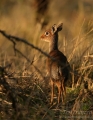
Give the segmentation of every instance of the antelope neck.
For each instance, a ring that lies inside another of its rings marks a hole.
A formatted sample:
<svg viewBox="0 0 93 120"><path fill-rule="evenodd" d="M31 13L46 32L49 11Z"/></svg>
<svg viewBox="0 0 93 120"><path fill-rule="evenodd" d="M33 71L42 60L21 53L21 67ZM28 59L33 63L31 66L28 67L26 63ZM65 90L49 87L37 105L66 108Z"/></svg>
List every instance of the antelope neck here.
<svg viewBox="0 0 93 120"><path fill-rule="evenodd" d="M58 50L58 35L57 35L53 38L54 39L50 41L52 42L49 42L49 52L52 52L54 50Z"/></svg>

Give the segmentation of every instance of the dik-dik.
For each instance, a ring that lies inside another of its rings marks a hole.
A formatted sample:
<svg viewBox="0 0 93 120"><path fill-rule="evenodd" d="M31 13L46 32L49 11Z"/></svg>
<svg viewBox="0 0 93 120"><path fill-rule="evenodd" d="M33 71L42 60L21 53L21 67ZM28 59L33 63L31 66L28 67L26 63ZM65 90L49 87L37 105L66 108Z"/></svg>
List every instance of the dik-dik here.
<svg viewBox="0 0 93 120"><path fill-rule="evenodd" d="M47 69L50 77L51 89L51 103L53 103L54 89L54 85L56 85L58 89L58 104L60 101L60 97L62 97L62 102L64 102L64 98L66 94L66 83L68 79L69 75L69 67L70 67L66 57L60 50L59 52L58 45L58 32L62 30L62 27L63 23L59 24L58 26L55 24L50 28L43 33L45 34L42 34L41 39L42 40L43 40L49 43L49 56L51 56L47 58Z"/></svg>

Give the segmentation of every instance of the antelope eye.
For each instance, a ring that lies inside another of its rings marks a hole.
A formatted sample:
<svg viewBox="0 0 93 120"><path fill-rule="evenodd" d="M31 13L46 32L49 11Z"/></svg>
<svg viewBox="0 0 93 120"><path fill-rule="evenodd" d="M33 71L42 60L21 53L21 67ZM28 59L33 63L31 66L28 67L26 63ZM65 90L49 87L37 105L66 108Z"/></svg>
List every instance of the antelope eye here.
<svg viewBox="0 0 93 120"><path fill-rule="evenodd" d="M49 36L50 33L49 32L45 32L45 35L48 36Z"/></svg>

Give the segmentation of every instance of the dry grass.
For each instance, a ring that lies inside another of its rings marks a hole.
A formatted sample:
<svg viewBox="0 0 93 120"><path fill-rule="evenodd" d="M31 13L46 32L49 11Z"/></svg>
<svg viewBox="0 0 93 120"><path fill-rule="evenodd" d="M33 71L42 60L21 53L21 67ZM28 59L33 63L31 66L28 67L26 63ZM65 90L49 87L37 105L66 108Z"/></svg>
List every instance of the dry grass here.
<svg viewBox="0 0 93 120"><path fill-rule="evenodd" d="M68 82L67 93L67 98L66 105L57 105L56 98L54 105L50 105L50 87L48 83L48 77L46 77L46 70L45 61L46 57L38 51L32 48L27 46L20 42L17 43L17 47L31 62L34 57L34 61L32 65L24 58L20 54L14 55L13 44L1 35L0 36L0 66L3 67L11 63L13 64L10 67L6 69L7 73L12 74L11 78L5 78L11 87L15 90L17 95L16 110L12 107L12 101L8 98L8 94L1 84L0 87L0 119L3 120L9 119L12 120L20 120L20 118L23 120L42 120L40 119L49 120L55 120L64 118L68 120L68 117L72 120L73 116L69 113L74 107L76 111L87 111L93 114L90 109L93 105L91 101L92 97L93 83L92 84L93 74L93 65L92 67L93 59L92 55L93 47L92 48L93 40L93 12L92 8L93 6L91 1L85 1L82 5L82 2L77 2L73 0L71 1L67 0L64 3L60 0L57 1L55 0L49 4L48 16L47 18L49 22L47 27L52 25L55 23L63 22L63 31L59 33L59 49L65 53L72 67L74 63L74 68L75 72L74 79L75 85L81 85L73 90L72 90L71 86L71 82ZM5 31L10 34L27 40L31 43L40 48L48 54L48 44L40 40L40 36L42 32L41 25L37 23L35 23L36 11L34 4L28 0L25 3L23 0L19 2L19 1L13 2L13 6L8 2L1 0L0 9L0 29ZM89 91L84 94L84 102L82 97L81 101L82 107L78 109L75 105L79 104L80 101L77 102L77 98L79 98L80 92L83 88L82 87L83 81L88 81ZM81 116L77 116L77 120ZM2 74L0 70L0 77ZM86 120L88 119L85 115ZM90 90L91 96L89 93ZM82 119L85 116L81 117Z"/></svg>

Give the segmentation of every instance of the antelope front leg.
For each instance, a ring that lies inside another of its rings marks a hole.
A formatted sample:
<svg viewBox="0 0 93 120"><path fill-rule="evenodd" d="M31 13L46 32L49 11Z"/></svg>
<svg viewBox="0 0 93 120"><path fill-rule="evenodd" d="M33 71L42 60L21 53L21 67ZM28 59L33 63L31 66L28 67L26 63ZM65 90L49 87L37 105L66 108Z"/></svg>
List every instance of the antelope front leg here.
<svg viewBox="0 0 93 120"><path fill-rule="evenodd" d="M61 86L59 86L58 89L58 105L60 101L61 91Z"/></svg>
<svg viewBox="0 0 93 120"><path fill-rule="evenodd" d="M52 80L51 81L51 105L53 103L53 99L54 93L54 84Z"/></svg>

